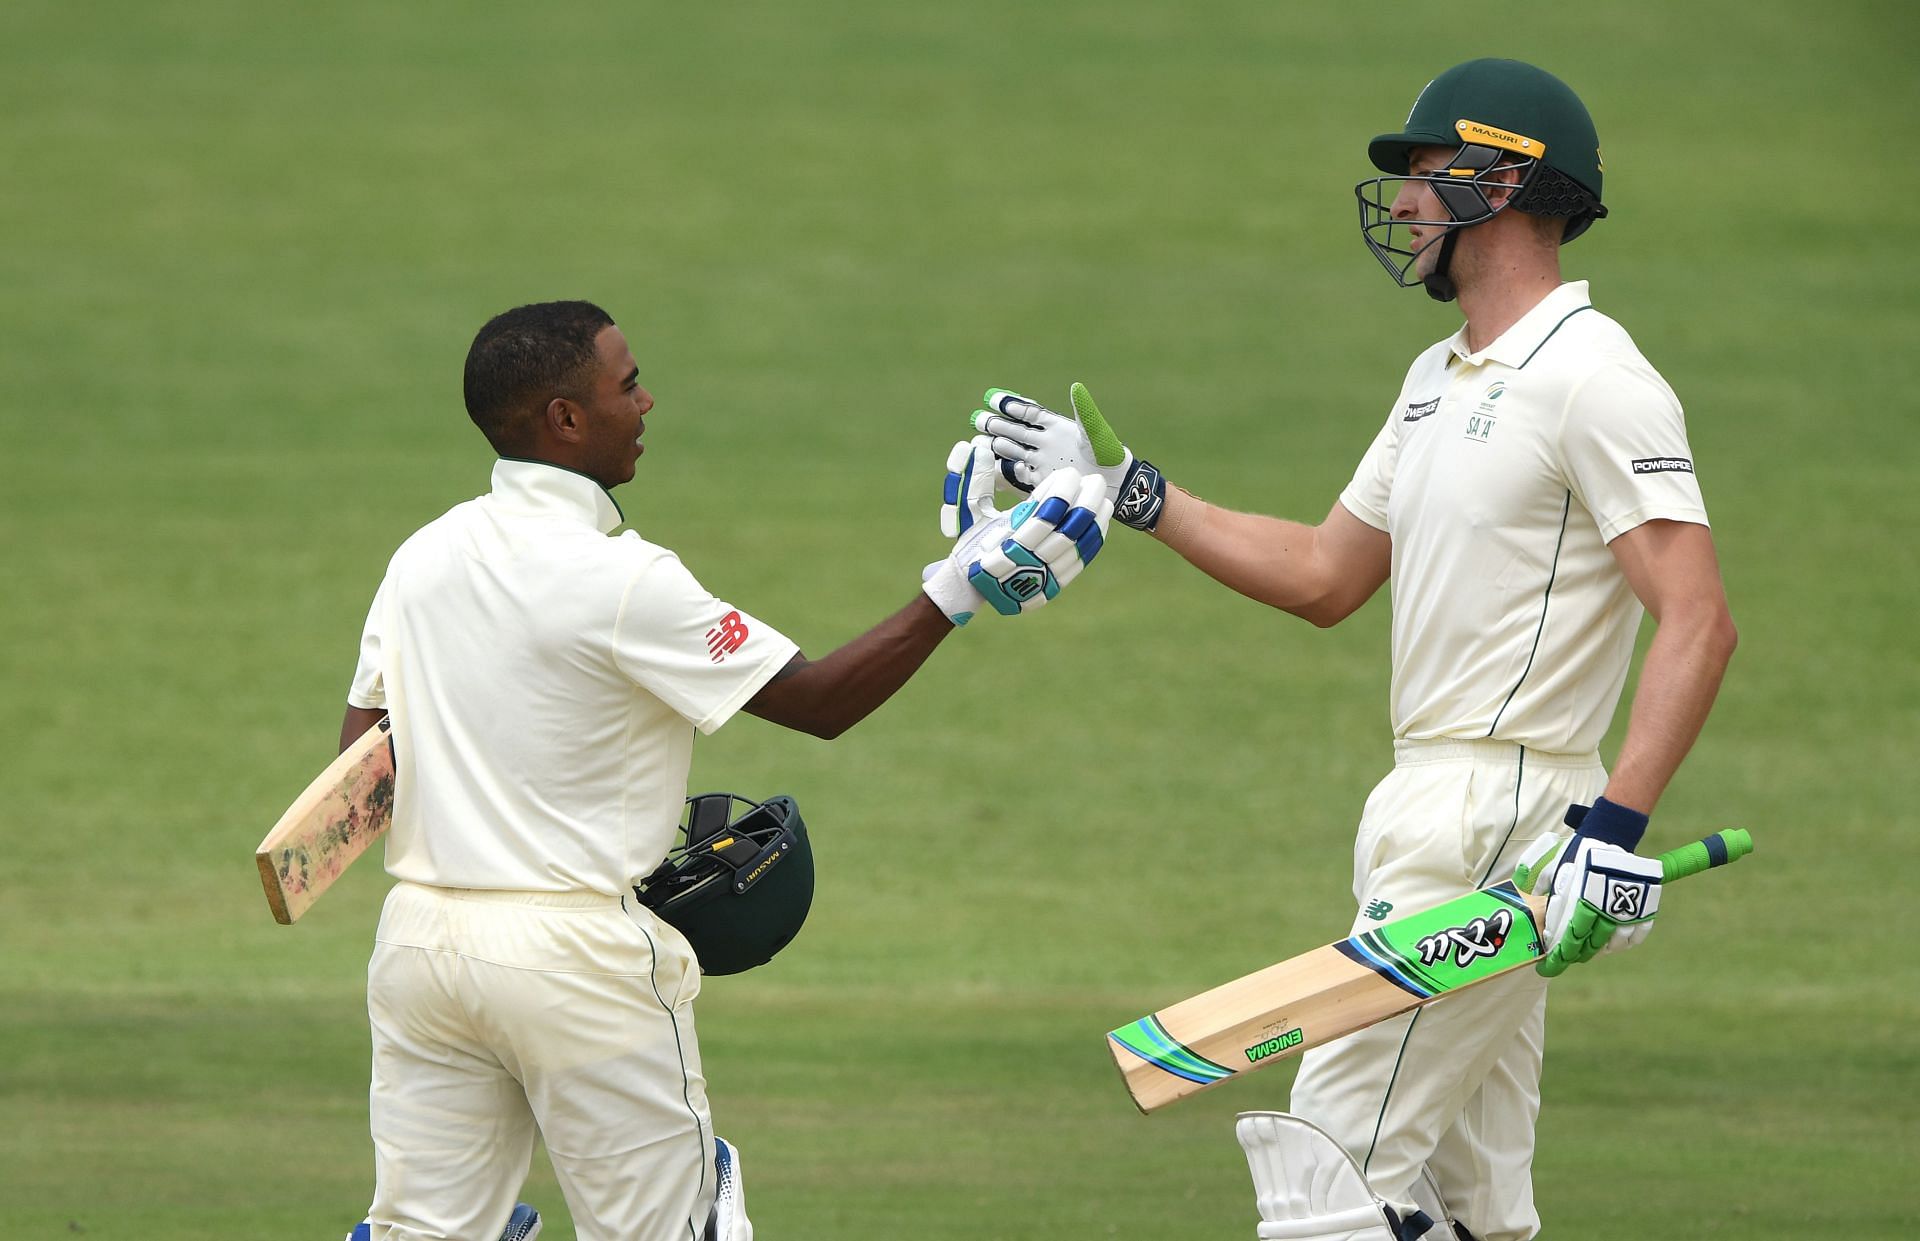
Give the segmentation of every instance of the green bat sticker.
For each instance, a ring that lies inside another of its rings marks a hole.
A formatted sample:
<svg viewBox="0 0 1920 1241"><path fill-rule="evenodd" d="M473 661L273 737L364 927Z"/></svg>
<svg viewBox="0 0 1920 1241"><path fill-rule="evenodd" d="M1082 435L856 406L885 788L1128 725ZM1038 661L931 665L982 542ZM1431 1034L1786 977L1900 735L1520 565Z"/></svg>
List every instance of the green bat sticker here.
<svg viewBox="0 0 1920 1241"><path fill-rule="evenodd" d="M1416 997L1424 1000L1540 958L1544 953L1540 930L1522 897L1511 883L1503 883L1456 899L1373 930L1349 937L1334 946L1344 955Z"/></svg>

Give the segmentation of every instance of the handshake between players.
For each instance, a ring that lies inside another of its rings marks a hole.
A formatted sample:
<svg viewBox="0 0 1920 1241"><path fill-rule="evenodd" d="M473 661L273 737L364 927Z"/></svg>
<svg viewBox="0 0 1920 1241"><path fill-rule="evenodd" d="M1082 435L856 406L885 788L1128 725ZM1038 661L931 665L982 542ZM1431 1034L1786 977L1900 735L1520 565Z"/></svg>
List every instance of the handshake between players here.
<svg viewBox="0 0 1920 1241"><path fill-rule="evenodd" d="M943 533L960 540L948 561L928 566L928 593L941 602L933 584L937 572L953 572L956 561L970 564L969 584L1005 615L1043 605L1098 553L1110 516L1125 525L1155 533L1167 506L1167 483L1157 468L1128 449L1105 420L1084 384L1075 382L1069 390L1070 416L1005 388L988 389L972 419L974 438L955 444L949 457L942 515ZM1548 952L1537 972L1552 978L1573 965L1644 941L1659 907L1662 877L1659 860L1634 854L1648 817L1602 798L1568 807L1565 821L1573 836L1543 835L1520 857L1513 876L1524 892L1540 886L1549 896L1545 933ZM1004 517L991 507L996 482L1032 496Z"/></svg>

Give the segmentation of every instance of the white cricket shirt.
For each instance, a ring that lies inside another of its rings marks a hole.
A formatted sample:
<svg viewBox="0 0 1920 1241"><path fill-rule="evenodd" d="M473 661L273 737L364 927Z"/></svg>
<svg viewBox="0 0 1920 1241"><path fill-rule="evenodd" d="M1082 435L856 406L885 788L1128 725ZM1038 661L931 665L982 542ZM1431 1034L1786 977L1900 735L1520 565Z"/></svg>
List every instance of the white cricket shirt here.
<svg viewBox="0 0 1920 1241"><path fill-rule="evenodd" d="M1591 307L1586 282L1564 283L1486 349L1469 354L1465 329L1422 353L1340 501L1355 516L1392 536L1392 724L1395 738L1494 738L1552 752L1585 753L1596 749L1611 720L1626 677L1642 609L1606 544L1653 518L1708 524L1678 399L1618 324Z"/></svg>
<svg viewBox="0 0 1920 1241"><path fill-rule="evenodd" d="M795 644L771 627L707 593L673 554L630 531L610 539L623 516L606 492L587 476L542 463L501 459L493 468L491 493L455 507L414 534L395 553L368 615L349 703L390 712L397 764L394 818L386 849L386 869L397 878L438 886L625 894L666 856L682 813L694 734L716 730L798 652Z"/></svg>

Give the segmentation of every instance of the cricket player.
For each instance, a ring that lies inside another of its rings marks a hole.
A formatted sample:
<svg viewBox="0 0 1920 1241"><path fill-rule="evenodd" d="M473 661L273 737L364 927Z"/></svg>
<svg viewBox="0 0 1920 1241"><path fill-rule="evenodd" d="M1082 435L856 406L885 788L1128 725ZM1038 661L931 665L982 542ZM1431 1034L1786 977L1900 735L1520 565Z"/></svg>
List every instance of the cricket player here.
<svg viewBox="0 0 1920 1241"><path fill-rule="evenodd" d="M658 867L676 838L695 733L711 733L739 711L824 738L835 738L892 696L954 628L985 608L1015 615L1044 605L1098 551L1109 513L1103 479L1065 475L1007 516L991 510L992 459L983 442L949 459L951 554L927 567L911 604L817 662L766 621L707 592L673 553L632 531L608 537L625 519L610 490L633 479L652 402L624 334L600 307L578 301L522 306L489 320L471 344L464 375L466 410L498 454L488 494L458 505L408 538L392 558L367 618L342 730L342 748L388 712L398 768L385 865L392 877L367 978L372 1044L370 1123L377 1163L368 1241L496 1238L509 1220L539 1132L583 1240L748 1239L736 1150L714 1136L692 1013L702 971L685 937L634 899L634 884ZM716 492L741 480L716 469Z"/></svg>
<svg viewBox="0 0 1920 1241"><path fill-rule="evenodd" d="M1563 280L1559 251L1604 216L1600 148L1588 110L1564 82L1526 63L1487 59L1455 66L1426 85L1401 129L1372 139L1367 154L1381 174L1357 185L1364 241L1397 283L1458 306L1464 325L1416 357L1348 485L1317 526L1227 510L1194 498L1123 447L1079 384L1071 419L998 389L974 418L1016 486L1038 486L1055 467L1099 471L1109 480L1119 521L1147 531L1224 585L1325 628L1347 618L1391 579L1391 720L1396 764L1365 802L1354 851L1355 931L1519 873L1550 885L1547 973L1644 938L1658 906L1660 867L1634 853L1659 798L1701 730L1736 642L1679 400L1621 326L1596 307L1585 282ZM1371 1231L1267 1214L1263 1236L1450 1237L1521 1241L1539 1233L1530 1175L1543 1052L1546 977L1524 970L1306 1054L1290 1106L1351 1159L1391 1215ZM1623 689L1643 608L1657 623L1612 773L1596 753ZM1263 1214L1287 1187L1260 1186ZM1292 1175L1332 1176L1295 1158Z"/></svg>

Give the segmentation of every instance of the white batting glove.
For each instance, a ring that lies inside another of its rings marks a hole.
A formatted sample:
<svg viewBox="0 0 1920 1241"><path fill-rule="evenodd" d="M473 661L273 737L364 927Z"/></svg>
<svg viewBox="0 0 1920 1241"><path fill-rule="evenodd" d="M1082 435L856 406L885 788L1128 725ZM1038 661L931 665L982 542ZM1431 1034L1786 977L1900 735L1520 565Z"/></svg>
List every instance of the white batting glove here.
<svg viewBox="0 0 1920 1241"><path fill-rule="evenodd" d="M1537 840L1523 855L1515 870L1515 883L1524 891L1533 892L1544 881L1550 884L1544 936L1548 951L1535 969L1548 978L1595 957L1639 945L1649 934L1660 903L1664 868L1658 859L1642 857L1597 837L1579 832L1568 838L1549 836Z"/></svg>
<svg viewBox="0 0 1920 1241"><path fill-rule="evenodd" d="M959 534L954 548L946 558L923 569L923 590L955 625L964 625L983 604L1006 616L1043 607L1100 552L1111 517L1111 505L1104 498L1104 482L1097 477L1085 479L1071 469L1061 470L1036 489L1034 496L1003 516L991 506L993 466L985 436L955 445L948 458L948 475L943 493L942 530Z"/></svg>
<svg viewBox="0 0 1920 1241"><path fill-rule="evenodd" d="M992 501L995 488L996 464L986 436L980 435L971 440L956 443L950 451L943 487L940 527L942 534L949 538L957 538L969 532L977 523L1001 516Z"/></svg>
<svg viewBox="0 0 1920 1241"><path fill-rule="evenodd" d="M997 388L988 390L982 401L988 407L972 414L973 429L988 436L1002 478L1020 491L1031 491L1058 469L1074 469L1084 476L1097 475L1105 482L1108 501L1114 505L1114 518L1139 529L1153 530L1164 504L1165 482L1158 470L1125 447L1107 423L1083 383L1072 384L1069 394L1073 417L1065 416L1017 393Z"/></svg>
<svg viewBox="0 0 1920 1241"><path fill-rule="evenodd" d="M985 436L977 436L971 441L959 441L950 450L943 487L940 527L945 536L959 540L946 558L926 565L922 573L922 589L955 626L965 625L985 602L968 580L968 569L978 557L980 547L990 538L996 541L1010 533L1010 523L992 504L994 461Z"/></svg>

